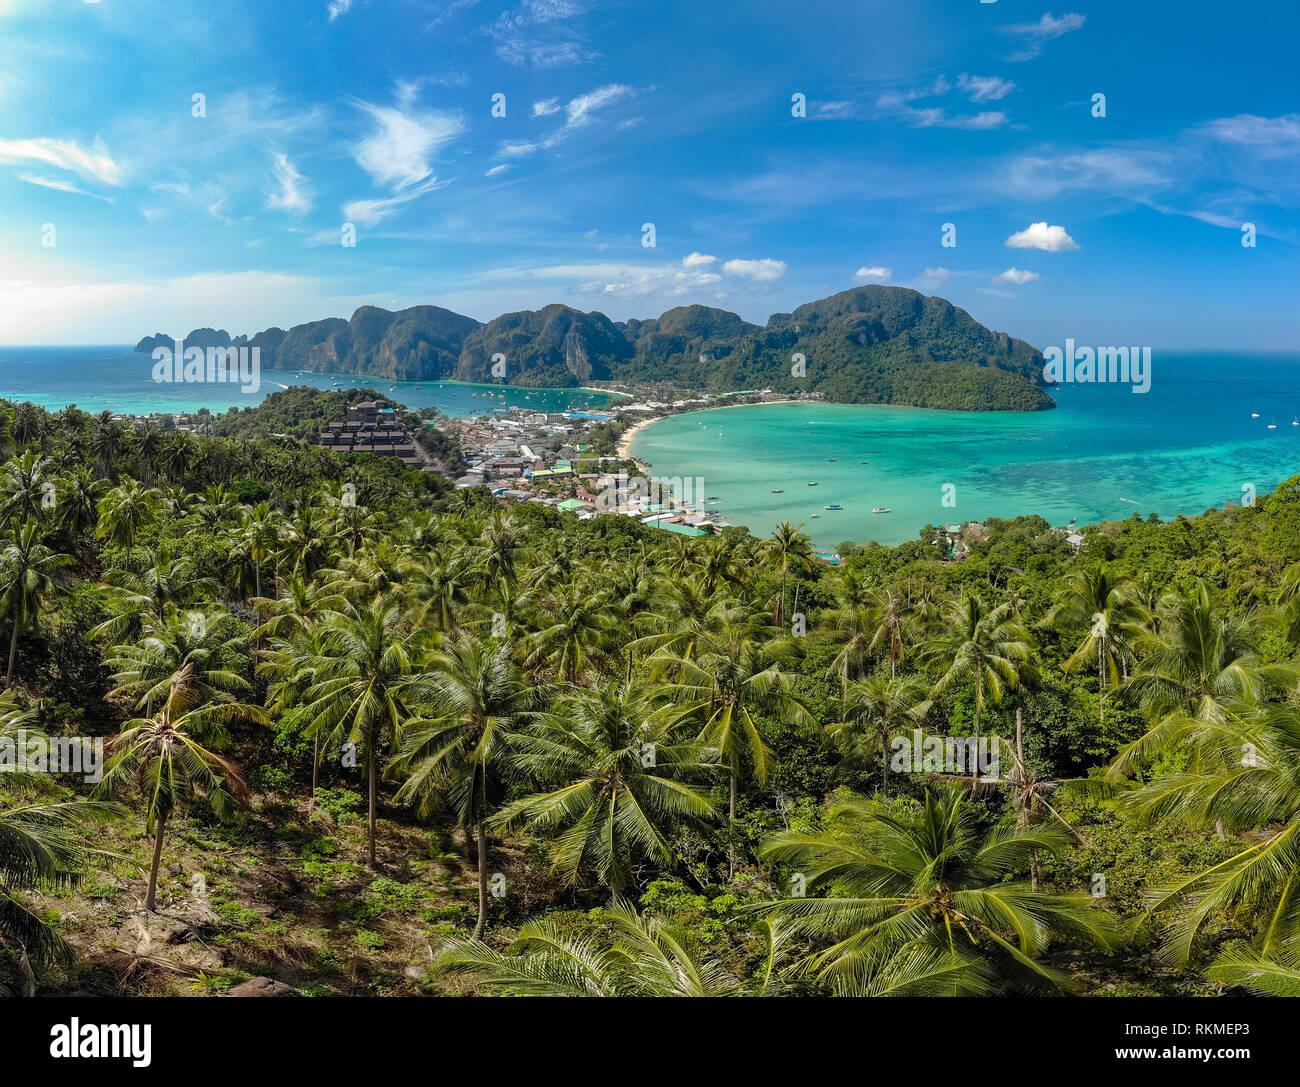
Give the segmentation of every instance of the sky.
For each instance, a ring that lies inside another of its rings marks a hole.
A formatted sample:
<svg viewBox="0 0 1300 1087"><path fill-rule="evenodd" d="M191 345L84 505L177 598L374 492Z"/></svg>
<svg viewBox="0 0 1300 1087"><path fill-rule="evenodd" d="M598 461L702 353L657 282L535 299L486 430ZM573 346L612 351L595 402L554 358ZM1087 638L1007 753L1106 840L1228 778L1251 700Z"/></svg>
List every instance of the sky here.
<svg viewBox="0 0 1300 1087"><path fill-rule="evenodd" d="M1035 343L1141 344L1170 349L1295 349L1300 228L1300 121L1294 55L1300 11L1290 4L1192 0L1033 0L743 0L444 0L231 0L200 4L163 0L0 0L0 344L115 344L207 325L237 333L349 314L359 305L437 304L481 320L557 302L622 320L696 303L733 310L752 322L866 282L906 286L950 299L984 324Z"/></svg>

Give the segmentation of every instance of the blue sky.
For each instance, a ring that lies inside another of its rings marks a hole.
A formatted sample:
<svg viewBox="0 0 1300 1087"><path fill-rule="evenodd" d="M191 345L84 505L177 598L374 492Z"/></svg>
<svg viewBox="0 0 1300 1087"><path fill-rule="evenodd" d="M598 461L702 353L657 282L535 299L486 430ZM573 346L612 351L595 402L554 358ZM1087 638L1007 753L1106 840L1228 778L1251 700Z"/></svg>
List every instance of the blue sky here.
<svg viewBox="0 0 1300 1087"><path fill-rule="evenodd" d="M170 0L0 0L0 343L118 343L209 324L237 333L349 313L358 305L440 304L480 319L556 301L623 319L693 302L724 307L754 321L866 281L904 285L949 298L988 325L1036 343L1143 343L1159 348L1295 348L1300 190L1300 111L1293 55L1300 15L1287 5L1068 0L1063 7L1022 0L719 2L288 0L185 4ZM1241 246L1244 222L1256 225L1257 246ZM956 247L941 246L943 223L956 226ZM355 226L357 245L340 245L344 223ZM806 117L792 116L794 94L806 95ZM1092 116L1095 93L1106 95L1106 117ZM643 246L643 223L655 224L655 247ZM495 94L505 95L505 117L492 116Z"/></svg>

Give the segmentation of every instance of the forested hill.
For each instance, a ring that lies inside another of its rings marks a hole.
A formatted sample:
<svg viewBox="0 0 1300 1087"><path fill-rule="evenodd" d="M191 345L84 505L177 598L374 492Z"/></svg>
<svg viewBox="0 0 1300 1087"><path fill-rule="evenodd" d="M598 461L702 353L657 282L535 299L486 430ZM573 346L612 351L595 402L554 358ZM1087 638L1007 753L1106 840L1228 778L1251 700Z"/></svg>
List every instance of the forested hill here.
<svg viewBox="0 0 1300 1087"><path fill-rule="evenodd" d="M273 369L366 374L397 380L453 379L482 382L498 380L492 365L504 357L505 380L514 385L565 387L592 381L667 382L716 391L767 388L780 392L820 392L829 400L851 403L886 403L964 410L1043 410L1055 405L1043 389L1043 356L1029 344L985 327L950 302L905 288L872 285L857 288L772 316L764 327L746 322L734 313L697 305L675 308L655 319L614 322L599 312L587 313L560 305L502 315L485 324L435 306L421 306L395 312L364 306L348 320L336 318L229 339L229 346L259 346L263 366ZM136 350L149 351L166 343L166 336L141 339Z"/></svg>

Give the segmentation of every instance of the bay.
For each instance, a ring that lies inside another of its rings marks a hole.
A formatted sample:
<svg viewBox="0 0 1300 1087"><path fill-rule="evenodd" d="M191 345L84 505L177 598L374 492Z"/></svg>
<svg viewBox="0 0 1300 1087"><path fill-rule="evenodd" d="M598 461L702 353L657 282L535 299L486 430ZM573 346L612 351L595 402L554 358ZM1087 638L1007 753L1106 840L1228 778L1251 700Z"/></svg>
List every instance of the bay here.
<svg viewBox="0 0 1300 1087"><path fill-rule="evenodd" d="M1249 498L1251 488L1262 497L1300 467L1300 353L1155 353L1151 391L1141 395L1122 385L1067 385L1053 391L1057 409L1031 413L974 413L810 402L733 407L673 416L652 423L633 436L632 454L652 464L651 476L698 477L725 519L764 537L782 520L802 525L822 552L846 541L894 544L917 538L922 527L1037 513L1056 525L1156 514L1162 520ZM890 514L872 514L873 507L888 507Z"/></svg>

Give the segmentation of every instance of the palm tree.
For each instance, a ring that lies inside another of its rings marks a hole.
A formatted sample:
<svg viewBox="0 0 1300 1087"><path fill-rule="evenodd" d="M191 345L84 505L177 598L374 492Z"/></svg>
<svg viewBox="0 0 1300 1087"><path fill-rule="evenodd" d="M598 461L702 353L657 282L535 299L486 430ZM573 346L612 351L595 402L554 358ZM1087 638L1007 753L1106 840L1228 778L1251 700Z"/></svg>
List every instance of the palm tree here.
<svg viewBox="0 0 1300 1087"><path fill-rule="evenodd" d="M804 525L794 526L786 520L778 525L768 540L764 542L761 554L764 560L775 560L781 576L781 590L774 612L774 625L782 628L785 624L788 573L793 569L797 571L807 568L812 563L812 553L809 538L799 531Z"/></svg>
<svg viewBox="0 0 1300 1087"><path fill-rule="evenodd" d="M63 529L74 542L88 529L97 524L99 505L105 484L84 467L79 467L65 480L58 494L60 522Z"/></svg>
<svg viewBox="0 0 1300 1087"><path fill-rule="evenodd" d="M673 720L695 719L701 726L700 739L719 753L730 774L729 820L735 823L738 782L743 774L763 785L772 769L773 757L761 734L754 714L761 708L775 712L783 724L811 725L814 720L805 706L793 693L794 675L782 667L794 652L789 640L761 641L761 620L754 616L744 619L726 619L719 630L702 633L691 656L663 650L649 661L651 679L669 679L675 684Z"/></svg>
<svg viewBox="0 0 1300 1087"><path fill-rule="evenodd" d="M252 563L254 572L253 596L262 598L262 565L273 557L278 547L282 532L281 520L268 503L262 502L255 507L242 509L239 521L231 533L232 553Z"/></svg>
<svg viewBox="0 0 1300 1087"><path fill-rule="evenodd" d="M720 997L763 993L764 981L747 985L727 966L705 953L691 933L658 917L637 913L629 904L617 899L598 914L606 932L598 942L573 934L549 918L526 923L506 953L494 950L476 940L450 942L436 961L439 973L466 973L496 992L511 996L572 997Z"/></svg>
<svg viewBox="0 0 1300 1087"><path fill-rule="evenodd" d="M760 908L781 915L796 933L828 944L808 957L806 968L839 995L983 995L1018 990L1059 992L1069 988L1069 979L1040 961L1052 936L1070 936L1112 951L1119 946L1118 930L1107 914L1091 907L1085 894L1056 895L1034 892L1020 878L1037 852L1063 852L1069 840L1057 827L1004 825L982 832L965 789L927 790L922 810L896 817L860 797L834 807L826 830L814 833L791 831L776 835L761 851L768 860L793 865L802 889L827 892L824 897L793 896Z"/></svg>
<svg viewBox="0 0 1300 1087"><path fill-rule="evenodd" d="M167 436L163 443L159 458L162 471L166 478L180 484L184 483L185 476L194 459L194 441L183 431L172 431Z"/></svg>
<svg viewBox="0 0 1300 1087"><path fill-rule="evenodd" d="M923 609L889 587L884 587L871 594L870 613L873 628L867 648L874 652L879 652L883 646L890 662L891 678L897 674L897 667L905 652L908 644L919 634L922 624L921 614Z"/></svg>
<svg viewBox="0 0 1300 1087"><path fill-rule="evenodd" d="M126 447L126 437L121 425L113 417L112 412L105 410L95 416L92 423L89 444L89 452L94 458L101 477L109 477L115 484L117 477L116 460Z"/></svg>
<svg viewBox="0 0 1300 1087"><path fill-rule="evenodd" d="M167 818L179 807L203 798L222 821L230 819L247 799L247 790L235 765L200 744L196 736L215 732L212 725L238 719L265 719L260 707L234 703L204 706L192 665L186 664L157 716L125 722L122 732L111 740L104 776L94 792L96 796L113 795L135 780L146 803L146 832L155 838L144 909L155 910L158 877Z"/></svg>
<svg viewBox="0 0 1300 1087"><path fill-rule="evenodd" d="M608 648L615 623L607 593L574 582L557 588L536 602L535 619L539 628L522 640L525 663L531 669L548 671L558 680L576 684L586 671L609 672L613 658Z"/></svg>
<svg viewBox="0 0 1300 1087"><path fill-rule="evenodd" d="M161 505L161 493L153 488L146 487L137 480L130 479L108 492L99 502L99 518L97 534L100 538L107 538L125 550L127 569L131 564L131 550L142 529L155 520Z"/></svg>
<svg viewBox="0 0 1300 1087"><path fill-rule="evenodd" d="M1048 626L1062 633L1084 632L1083 640L1063 665L1064 671L1069 672L1096 662L1099 689L1099 727L1102 721L1106 686L1117 684L1121 669L1127 674L1128 665L1135 657L1132 639L1141 634L1140 611L1128 596L1126 584L1113 576L1105 563L1075 570L1070 575L1045 621Z"/></svg>
<svg viewBox="0 0 1300 1087"><path fill-rule="evenodd" d="M918 676L898 677L880 675L857 681L846 688L841 700L840 720L828 726L828 732L846 753L865 760L879 756L884 786L888 787L890 739L898 731L918 724L924 713L924 687Z"/></svg>
<svg viewBox="0 0 1300 1087"><path fill-rule="evenodd" d="M439 806L449 807L467 836L474 836L477 844L478 914L473 939L481 937L487 918L489 832L489 818L497 812L516 773L511 758L511 746L528 713L538 700L538 689L525 682L511 662L508 647L492 640L461 634L430 655L428 662L432 693L423 717L406 725L392 771L405 777L397 799L417 801L419 814L426 815Z"/></svg>
<svg viewBox="0 0 1300 1087"><path fill-rule="evenodd" d="M688 781L705 777L713 769L701 744L682 737L668 715L657 712L663 703L660 693L641 684L605 681L561 699L552 711L540 715L518 741L517 763L545 790L510 803L493 822L501 826L524 824L535 830L558 831L551 848L552 866L571 884L588 872L617 893L632 883L634 864L644 856L664 868L677 860L668 835L677 824L697 822L713 813L706 795Z"/></svg>
<svg viewBox="0 0 1300 1087"><path fill-rule="evenodd" d="M1111 780L1125 778L1178 744L1185 745L1198 729L1215 730L1241 710L1261 703L1269 694L1294 686L1300 674L1292 664L1262 664L1257 651L1264 627L1258 617L1226 615L1214 608L1207 589L1199 583L1186 594L1169 594L1161 601L1158 613L1158 633L1146 638L1144 661L1128 682L1152 725L1146 734L1122 749L1110 769Z"/></svg>
<svg viewBox="0 0 1300 1087"><path fill-rule="evenodd" d="M162 704L184 674L201 703L235 703L236 697L252 690L248 681L228 668L222 658L223 650L238 653L246 647L247 637L237 620L225 611L180 610L168 603L160 616L145 612L141 619L141 638L137 641L113 646L105 652L105 665L113 671L114 694L134 698L136 707L150 717L153 706ZM199 719L199 710L190 712L191 725Z"/></svg>
<svg viewBox="0 0 1300 1087"><path fill-rule="evenodd" d="M404 724L417 716L410 705L428 694L427 681L421 671L423 635L408 629L397 606L378 600L367 606L353 605L324 624L325 652L317 663L315 680L303 695L307 734L329 737L344 735L357 746L368 781L368 866L376 866L377 786L381 746L395 738Z"/></svg>
<svg viewBox="0 0 1300 1087"><path fill-rule="evenodd" d="M959 684L973 682L976 690L975 745L979 749L982 712L988 700L1000 705L1006 689L1019 687L1030 649L1029 636L1022 626L1010 617L1010 605L1004 604L989 608L976 594L968 593L948 611L945 625L930 648L930 656L943 673L931 690L936 696Z"/></svg>
<svg viewBox="0 0 1300 1087"><path fill-rule="evenodd" d="M89 824L106 822L123 814L116 804L76 801L25 805L0 811L0 949L17 951L27 995L34 995L36 987L32 965L71 961L72 950L44 916L25 907L16 892L67 888L79 884L87 866L96 858L111 856L90 846Z"/></svg>
<svg viewBox="0 0 1300 1087"><path fill-rule="evenodd" d="M28 520L0 550L0 602L11 623L11 633L6 684L12 683L15 666L19 632L36 618L44 600L55 592L55 576L58 570L72 561L71 556L53 551L41 541L39 527L35 521Z"/></svg>
<svg viewBox="0 0 1300 1087"><path fill-rule="evenodd" d="M53 503L49 500L55 495L49 476L51 464L50 459L30 450L7 462L0 477L0 523L7 525L46 518Z"/></svg>
<svg viewBox="0 0 1300 1087"><path fill-rule="evenodd" d="M217 579L199 574L197 565L187 557L173 559L165 548L149 551L140 573L115 569L106 573L107 593L122 610L120 614L100 624L89 632L91 637L122 638L143 612L162 617L168 604L180 607L200 598L215 596L219 586Z"/></svg>

